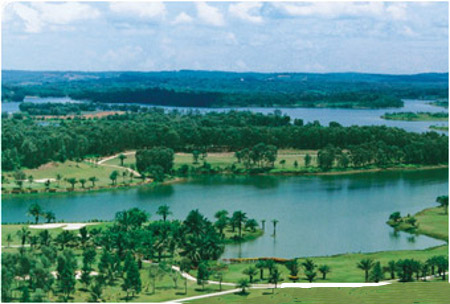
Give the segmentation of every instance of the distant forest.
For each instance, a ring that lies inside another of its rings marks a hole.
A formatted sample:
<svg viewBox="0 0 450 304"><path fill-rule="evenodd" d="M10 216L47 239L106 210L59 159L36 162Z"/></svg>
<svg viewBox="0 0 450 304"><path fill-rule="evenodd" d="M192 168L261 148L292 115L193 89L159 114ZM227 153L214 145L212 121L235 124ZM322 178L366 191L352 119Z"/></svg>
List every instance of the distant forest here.
<svg viewBox="0 0 450 304"><path fill-rule="evenodd" d="M137 103L172 106L193 107L246 107L250 106L273 107L320 107L365 108L401 107L403 103L400 99L427 99L448 98L448 74L387 75L348 73L320 74L300 73L246 73L187 71L161 72L50 72L2 71L2 101L23 101L25 96L54 97L68 96L77 100L87 100L104 103Z"/></svg>

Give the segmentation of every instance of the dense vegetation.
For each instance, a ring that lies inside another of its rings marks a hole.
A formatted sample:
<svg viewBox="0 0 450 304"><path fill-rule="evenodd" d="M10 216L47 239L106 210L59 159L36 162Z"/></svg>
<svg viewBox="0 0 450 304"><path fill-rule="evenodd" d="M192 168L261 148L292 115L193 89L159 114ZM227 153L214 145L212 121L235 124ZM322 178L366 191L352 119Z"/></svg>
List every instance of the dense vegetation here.
<svg viewBox="0 0 450 304"><path fill-rule="evenodd" d="M84 112L91 112L100 110L103 111L108 111L112 110L123 111L136 112L141 111L145 112L147 108L136 105L112 105L96 103L88 103L84 102L76 103L38 103L24 102L19 105L19 109L24 112L30 115L52 115L56 116L67 115L71 114L78 115L82 114Z"/></svg>
<svg viewBox="0 0 450 304"><path fill-rule="evenodd" d="M446 98L448 89L448 74L386 75L347 73L327 74L287 73L236 73L191 71L138 73L140 72L111 72L103 73L3 71L2 100L11 101L20 101L26 96L56 97L69 96L75 99L117 103L135 102L162 105L195 107L254 106L287 106L365 108L399 107L403 105L401 98Z"/></svg>
<svg viewBox="0 0 450 304"><path fill-rule="evenodd" d="M179 279L179 273L173 272L171 265L177 264L185 271L190 271L194 267L200 269L207 267L209 261L216 261L223 252L226 239L225 228L238 232L234 237L240 239L244 230L255 231L258 227L256 220L248 218L245 212L237 211L229 218L226 210L217 211L215 224L208 220L197 210L192 210L184 221L168 220L171 212L167 204L159 207L156 213L161 216L161 220L149 221L149 214L137 208L117 212L113 222L100 228L80 228L79 234L66 230L54 236L46 229L41 230L38 234L34 234L25 226L16 232L22 246L17 253L2 253L2 302L8 302L14 300L22 302L44 302L51 293L59 297L59 301L68 301L73 293L77 291L77 275L84 288L79 289L88 295L90 301L96 302L101 299L103 290L108 286L119 285L126 294L125 301L142 291L141 269L144 263L159 262L148 269L147 275L153 278L153 294L155 289L155 283L164 275L158 272L163 270ZM47 215L38 204L30 205L29 213L38 224L39 218ZM199 275L200 285L210 277L210 269L206 269L203 277ZM7 235L8 246L14 236ZM20 298L13 297L19 292Z"/></svg>
<svg viewBox="0 0 450 304"><path fill-rule="evenodd" d="M386 165L400 163L434 165L448 162L448 137L432 132L420 134L407 132L400 129L381 126L360 126L343 127L334 121L327 127L316 122L303 125L303 121L296 119L292 125L289 116L283 116L278 112L267 115L235 111L224 113L181 113L177 111L165 112L160 109L151 109L146 113L129 113L122 115L114 115L99 119L84 119L62 120L57 124L41 124L35 120L20 116L4 117L2 125L2 162L3 170L17 170L23 167L34 168L51 161L77 160L92 155L110 155L127 150L149 148L161 146L172 149L176 152L209 151L241 151L259 149L291 148L300 149L321 149L318 161L321 168L328 169L335 164L359 167L369 164ZM261 143L272 147L257 147ZM270 165L270 159L263 162Z"/></svg>
<svg viewBox="0 0 450 304"><path fill-rule="evenodd" d="M410 112L398 112L394 113L385 113L382 117L383 119L394 120L417 121L444 121L448 120L448 113L444 112L438 112L434 113L430 112L416 112L418 113Z"/></svg>

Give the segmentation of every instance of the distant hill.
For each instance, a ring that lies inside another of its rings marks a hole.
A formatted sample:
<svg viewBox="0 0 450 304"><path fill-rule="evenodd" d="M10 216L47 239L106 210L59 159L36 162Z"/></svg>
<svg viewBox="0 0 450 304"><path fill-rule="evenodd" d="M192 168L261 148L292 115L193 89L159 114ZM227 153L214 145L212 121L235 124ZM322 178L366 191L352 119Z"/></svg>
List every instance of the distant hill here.
<svg viewBox="0 0 450 304"><path fill-rule="evenodd" d="M213 71L193 71L189 70L156 72L123 72L27 71L3 70L2 75L2 100L22 100L25 95L48 96L69 96L75 99L84 99L100 102L134 102L150 104L195 107L200 106L213 107L236 106L282 106L366 108L397 107L402 106L401 98L447 98L448 86L448 73L433 73L409 75L396 75L349 73L329 73L325 74L309 73L241 73Z"/></svg>

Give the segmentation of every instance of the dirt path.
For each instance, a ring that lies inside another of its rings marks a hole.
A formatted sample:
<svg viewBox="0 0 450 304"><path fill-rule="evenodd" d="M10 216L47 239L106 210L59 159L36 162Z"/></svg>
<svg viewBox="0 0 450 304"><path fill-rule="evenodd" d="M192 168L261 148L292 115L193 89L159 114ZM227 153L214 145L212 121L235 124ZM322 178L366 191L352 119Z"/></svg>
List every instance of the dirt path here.
<svg viewBox="0 0 450 304"><path fill-rule="evenodd" d="M115 155L104 158L98 161L97 164L98 165L115 168L120 169L125 169L129 172L131 172L134 176L139 177L141 177L141 174L137 172L137 171L127 167L117 166L119 165L114 165L104 164L105 162L116 158L120 155L122 154L125 155L134 155L135 153L135 151L131 151L133 152L129 152L119 153Z"/></svg>

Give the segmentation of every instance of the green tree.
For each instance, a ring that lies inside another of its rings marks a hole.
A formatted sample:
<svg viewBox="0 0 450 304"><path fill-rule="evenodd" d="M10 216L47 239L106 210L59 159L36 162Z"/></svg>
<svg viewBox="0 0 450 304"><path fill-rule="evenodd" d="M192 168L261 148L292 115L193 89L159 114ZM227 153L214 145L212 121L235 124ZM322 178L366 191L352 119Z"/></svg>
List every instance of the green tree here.
<svg viewBox="0 0 450 304"><path fill-rule="evenodd" d="M369 259L363 259L357 264L357 268L358 268L364 271L365 273L365 282L368 282L369 278L369 272L372 268L374 266L374 262L372 259L368 258Z"/></svg>
<svg viewBox="0 0 450 304"><path fill-rule="evenodd" d="M83 189L85 188L85 185L87 181L85 178L81 178L79 181Z"/></svg>
<svg viewBox="0 0 450 304"><path fill-rule="evenodd" d="M273 235L276 236L276 227L279 222L277 219L273 219L272 221L273 227Z"/></svg>
<svg viewBox="0 0 450 304"><path fill-rule="evenodd" d="M260 279L261 281L264 280L264 269L265 269L267 265L266 261L262 260L258 260L258 261L255 266L257 268L260 270Z"/></svg>
<svg viewBox="0 0 450 304"><path fill-rule="evenodd" d="M243 212L239 210L239 211L234 212L231 220L238 229L239 233L239 238L242 238L242 226L245 222L247 219L246 213Z"/></svg>
<svg viewBox="0 0 450 304"><path fill-rule="evenodd" d="M21 241L21 246L24 247L26 243L26 241L30 238L31 234L30 230L26 226L22 226L20 230L17 231L17 235Z"/></svg>
<svg viewBox="0 0 450 304"><path fill-rule="evenodd" d="M118 157L120 161L122 168L124 165L124 161L127 157L126 155L122 154L121 153Z"/></svg>
<svg viewBox="0 0 450 304"><path fill-rule="evenodd" d="M322 275L322 279L325 280L326 280L326 278L327 274L331 272L331 268L327 265L320 265L318 269L319 271Z"/></svg>
<svg viewBox="0 0 450 304"><path fill-rule="evenodd" d="M377 283L385 278L384 277L384 276L382 268L380 262L376 262L374 265L370 275L372 282L373 280L376 284Z"/></svg>
<svg viewBox="0 0 450 304"><path fill-rule="evenodd" d="M163 147L156 147L151 149L147 149L137 150L136 155L136 167L140 173L145 173L150 171L151 167L160 166L165 174L170 173L173 167L174 156L174 152L172 149Z"/></svg>
<svg viewBox="0 0 450 304"><path fill-rule="evenodd" d="M112 183L112 185L116 185L116 182L119 175L119 172L117 170L113 170L115 171L112 171L109 177Z"/></svg>
<svg viewBox="0 0 450 304"><path fill-rule="evenodd" d="M249 279L250 283L253 283L253 279L258 273L257 269L256 268L256 267L251 266L244 269L242 273L249 276Z"/></svg>
<svg viewBox="0 0 450 304"><path fill-rule="evenodd" d="M193 158L193 164L198 164L199 162L199 157L200 159L201 152L197 150L195 150L192 152Z"/></svg>
<svg viewBox="0 0 450 304"><path fill-rule="evenodd" d="M13 242L13 237L11 233L8 233L6 239L8 249L10 247L10 243Z"/></svg>
<svg viewBox="0 0 450 304"><path fill-rule="evenodd" d="M128 253L125 259L125 263L124 267L125 271L125 274L122 286L122 290L126 291L126 299L128 302L129 296L130 291L133 298L136 293L140 293L142 284L138 267L136 262L130 253Z"/></svg>
<svg viewBox="0 0 450 304"><path fill-rule="evenodd" d="M274 285L273 293L274 293L274 289L276 289L278 284L282 279L282 277L281 273L277 267L274 267L271 273L270 278L270 283L271 281Z"/></svg>
<svg viewBox="0 0 450 304"><path fill-rule="evenodd" d="M246 294L246 288L249 288L250 286L250 284L248 280L246 279L240 279L238 282L237 287L240 288L241 288L241 292L242 294Z"/></svg>
<svg viewBox="0 0 450 304"><path fill-rule="evenodd" d="M440 196L436 198L436 202L439 203L442 208L444 208L445 214L448 214L448 196Z"/></svg>
<svg viewBox="0 0 450 304"><path fill-rule="evenodd" d="M70 185L71 183L71 189L73 190L75 188L75 184L79 183L78 182L76 178L68 178L67 181Z"/></svg>
<svg viewBox="0 0 450 304"><path fill-rule="evenodd" d="M202 285L202 289L205 290L205 284L207 284L207 283L211 274L208 265L205 261L201 261L198 267L197 278L197 283L198 285Z"/></svg>
<svg viewBox="0 0 450 304"><path fill-rule="evenodd" d="M186 258L183 258L180 262L180 271L183 273L188 273L191 269L192 265L190 260ZM185 294L187 294L187 279L185 276L184 279Z"/></svg>
<svg viewBox="0 0 450 304"><path fill-rule="evenodd" d="M311 156L307 153L304 158L304 163L305 167L309 167L311 163Z"/></svg>
<svg viewBox="0 0 450 304"><path fill-rule="evenodd" d="M245 228L251 230L249 231L255 232L257 227L259 226L257 221L254 219L250 219L248 220L247 220L245 224Z"/></svg>
<svg viewBox="0 0 450 304"><path fill-rule="evenodd" d="M66 249L58 256L57 263L57 278L58 286L64 296L64 300L68 301L70 294L74 292L76 283L75 273L77 264L75 255L74 255L73 251Z"/></svg>
<svg viewBox="0 0 450 304"><path fill-rule="evenodd" d="M397 263L393 260L392 260L388 262L388 264L385 269L387 273L388 272L389 272L391 280L395 279L396 264Z"/></svg>
<svg viewBox="0 0 450 304"><path fill-rule="evenodd" d="M296 282L298 279L299 268L298 261L297 259L293 259L288 261L285 263L286 268L290 271L289 279L290 279L294 282Z"/></svg>
<svg viewBox="0 0 450 304"><path fill-rule="evenodd" d="M163 219L164 223L165 222L168 216L172 214L171 210L170 212L170 207L167 205L161 205L163 206L159 206L157 212L156 210L156 214L160 215Z"/></svg>
<svg viewBox="0 0 450 304"><path fill-rule="evenodd" d="M46 219L47 223L51 223L52 221L54 222L56 218L55 213L51 211L46 211L44 214L44 218Z"/></svg>
<svg viewBox="0 0 450 304"><path fill-rule="evenodd" d="M35 219L35 224L38 224L39 220L39 218L43 215L43 211L42 207L38 204L37 203L33 203L29 208L28 211L28 215L34 217Z"/></svg>
<svg viewBox="0 0 450 304"><path fill-rule="evenodd" d="M90 177L89 176L89 180L92 184L92 187L95 188L95 184L98 180L98 178L94 176Z"/></svg>

